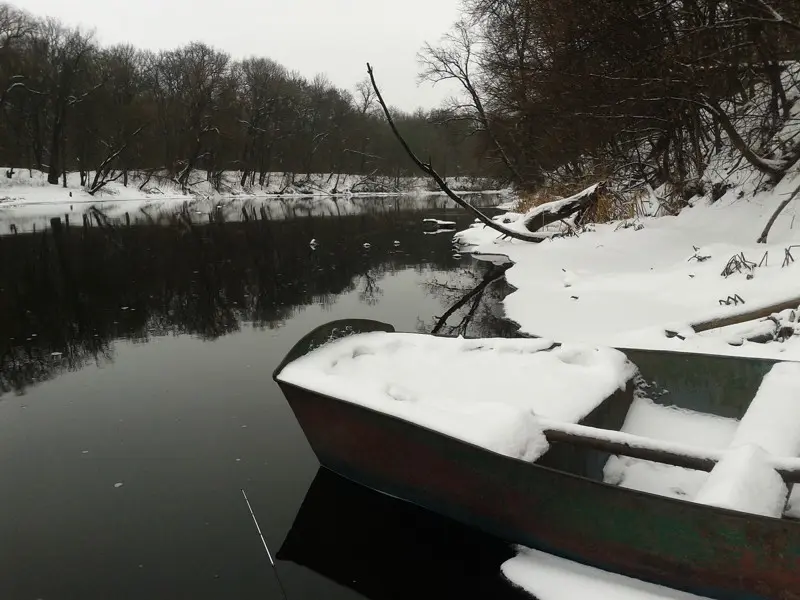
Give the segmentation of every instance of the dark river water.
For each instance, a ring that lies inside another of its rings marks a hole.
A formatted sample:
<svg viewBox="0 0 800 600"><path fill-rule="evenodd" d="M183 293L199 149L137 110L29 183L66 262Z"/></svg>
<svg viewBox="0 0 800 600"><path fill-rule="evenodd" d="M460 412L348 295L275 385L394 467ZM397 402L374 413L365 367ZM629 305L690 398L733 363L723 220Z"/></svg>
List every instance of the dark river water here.
<svg viewBox="0 0 800 600"><path fill-rule="evenodd" d="M315 216L313 206L264 221L255 209L247 222L181 213L126 228L97 219L92 228L72 227L59 236L51 232L0 236L0 600L146 598L326 599L465 598L497 599L526 597L502 579L499 565L514 552L508 544L319 471L317 461L270 373L286 352L307 331L334 318L360 317L388 321L399 330L431 332L442 314L497 267L454 256L451 234L425 234L422 218L452 219L462 228L472 220L461 211L445 210L443 200L372 199L348 202L344 216ZM498 303L507 289L499 280L436 329L447 335L513 335L514 327L503 319ZM277 565L273 571L240 491L245 489Z"/></svg>

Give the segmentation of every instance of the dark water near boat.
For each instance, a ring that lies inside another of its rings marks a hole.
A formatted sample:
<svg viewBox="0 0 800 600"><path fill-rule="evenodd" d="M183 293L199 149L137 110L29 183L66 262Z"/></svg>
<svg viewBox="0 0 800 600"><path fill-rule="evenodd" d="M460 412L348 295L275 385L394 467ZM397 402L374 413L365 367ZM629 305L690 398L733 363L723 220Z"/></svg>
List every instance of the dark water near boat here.
<svg viewBox="0 0 800 600"><path fill-rule="evenodd" d="M437 199L429 207L378 198L347 217L292 216L270 220L202 224L180 213L157 224L122 227L102 226L0 238L0 595L1 599L190 598L282 598L282 593L239 490L246 490L272 552L280 551L277 569L287 598L524 598L501 578L499 566L513 551L503 542L318 471L318 463L270 373L292 344L313 327L337 318L362 317L388 321L400 330L431 332L439 318L493 267L453 256L450 234L424 234L422 218L454 219L462 228L472 220L458 211L445 211ZM502 319L498 301L507 291L501 281L451 316L446 334L513 335L514 327Z"/></svg>

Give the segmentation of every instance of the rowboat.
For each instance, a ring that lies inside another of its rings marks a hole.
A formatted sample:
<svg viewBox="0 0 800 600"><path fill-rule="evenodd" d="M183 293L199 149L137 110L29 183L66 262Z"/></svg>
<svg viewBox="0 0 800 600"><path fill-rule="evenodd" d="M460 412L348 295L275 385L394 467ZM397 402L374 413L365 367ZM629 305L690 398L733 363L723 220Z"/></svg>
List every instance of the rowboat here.
<svg viewBox="0 0 800 600"><path fill-rule="evenodd" d="M604 482L603 466L618 455L710 472L709 481L730 461L731 453L675 446L619 432L637 392L634 380L604 395L602 401L575 422L540 419L548 447L537 456L521 456L464 439L448 430L417 422L398 413L348 399L319 387L312 377L291 378L292 369L325 349L364 336L405 336L386 324L362 319L331 322L307 334L289 352L273 374L322 466L356 483L422 507L498 537L574 561L657 584L720 600L800 600L800 521L728 508L723 503L688 501ZM638 382L659 390L659 402L695 410L705 407L720 415L745 422L769 376L779 365L779 361L659 351L617 349L635 368ZM797 456L767 456L768 470L789 487L800 478ZM756 495L768 496L774 490L765 488ZM542 346L541 352L557 352L549 348Z"/></svg>

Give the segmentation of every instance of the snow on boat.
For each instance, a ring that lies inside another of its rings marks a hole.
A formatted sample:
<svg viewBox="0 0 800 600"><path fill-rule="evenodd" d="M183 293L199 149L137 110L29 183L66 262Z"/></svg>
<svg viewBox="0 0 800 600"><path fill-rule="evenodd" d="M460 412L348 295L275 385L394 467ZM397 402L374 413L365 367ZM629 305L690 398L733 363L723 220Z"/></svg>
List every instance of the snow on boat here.
<svg viewBox="0 0 800 600"><path fill-rule="evenodd" d="M513 542L613 572L713 598L797 600L800 590L800 523L784 514L791 485L800 478L800 365L767 360L556 344L540 339L457 339L394 332L392 326L372 321L337 321L314 330L295 345L274 374L322 465L353 481L455 519ZM695 435L692 444L669 435L677 430Z"/></svg>

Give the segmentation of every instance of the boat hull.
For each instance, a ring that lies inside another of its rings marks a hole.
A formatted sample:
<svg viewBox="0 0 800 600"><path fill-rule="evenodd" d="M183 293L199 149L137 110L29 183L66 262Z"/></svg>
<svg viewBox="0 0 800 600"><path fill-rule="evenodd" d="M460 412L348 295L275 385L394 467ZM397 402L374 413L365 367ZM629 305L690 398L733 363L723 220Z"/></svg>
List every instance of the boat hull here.
<svg viewBox="0 0 800 600"><path fill-rule="evenodd" d="M322 466L363 485L416 504L502 538L600 568L721 600L750 600L755 599L800 600L800 523L739 513L624 489L497 454L394 417L285 383L279 383Z"/></svg>

